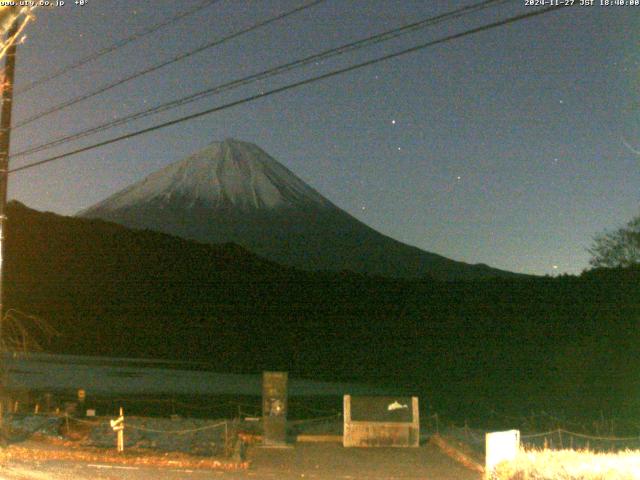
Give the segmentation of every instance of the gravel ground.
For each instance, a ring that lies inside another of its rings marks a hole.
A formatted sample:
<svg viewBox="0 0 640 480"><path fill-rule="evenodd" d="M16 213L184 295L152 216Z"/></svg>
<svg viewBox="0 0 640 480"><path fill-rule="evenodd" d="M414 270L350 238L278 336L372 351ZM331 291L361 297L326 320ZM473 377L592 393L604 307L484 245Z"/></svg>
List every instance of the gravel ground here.
<svg viewBox="0 0 640 480"><path fill-rule="evenodd" d="M248 470L233 472L164 467L160 468L63 461L48 461L35 464L11 460L0 469L0 480L15 480L31 479L36 480L123 480L192 479L196 480L221 478L254 480L273 479L291 480L295 479L336 480L346 479L355 480L408 480L412 479L445 480L481 480L481 475L466 469L443 454L437 447L430 445L414 449L381 448L373 449L346 449L338 444L299 444L290 448L270 448L250 447L248 455L251 465ZM44 448L36 442L28 441L29 448Z"/></svg>

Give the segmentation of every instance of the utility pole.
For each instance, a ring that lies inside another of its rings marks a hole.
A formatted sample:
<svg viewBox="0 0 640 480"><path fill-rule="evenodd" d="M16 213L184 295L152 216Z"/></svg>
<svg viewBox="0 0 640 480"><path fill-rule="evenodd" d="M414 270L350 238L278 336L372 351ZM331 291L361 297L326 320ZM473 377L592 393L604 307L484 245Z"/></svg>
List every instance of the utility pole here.
<svg viewBox="0 0 640 480"><path fill-rule="evenodd" d="M0 356L3 352L1 348L2 342L2 333L5 313L4 294L4 257L7 195L8 186L9 155L14 84L15 68L15 61L17 46L17 42L13 41L6 53L4 74L2 84L2 102L0 112L0 231ZM17 33L19 22L17 16L13 22L7 34L7 41L11 41Z"/></svg>
<svg viewBox="0 0 640 480"><path fill-rule="evenodd" d="M4 446L7 442L7 434L4 421L4 416L6 393L5 394L7 374L4 363L2 343L2 333L5 313L4 296L4 256L6 217L6 207L7 199L11 121L15 67L15 60L17 45L14 37L17 35L19 22L17 15L7 33L7 41L12 42L6 53L5 67L2 82L2 102L0 110L0 242L0 442Z"/></svg>

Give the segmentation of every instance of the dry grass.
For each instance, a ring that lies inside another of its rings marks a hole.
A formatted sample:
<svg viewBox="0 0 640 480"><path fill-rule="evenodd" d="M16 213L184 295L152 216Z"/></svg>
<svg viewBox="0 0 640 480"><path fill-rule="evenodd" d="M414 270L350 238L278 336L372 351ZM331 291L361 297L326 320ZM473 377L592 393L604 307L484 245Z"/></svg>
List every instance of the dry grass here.
<svg viewBox="0 0 640 480"><path fill-rule="evenodd" d="M640 451L628 451L613 453L598 453L584 450L580 451L572 450L524 450L519 453L515 463L499 465L493 478L497 480L635 480L640 479Z"/></svg>
<svg viewBox="0 0 640 480"><path fill-rule="evenodd" d="M11 461L31 462L66 461L144 466L222 470L243 470L248 468L248 463L198 457L176 452L161 454L154 454L144 450L131 448L122 453L118 453L114 450L109 450L78 446L76 442L53 439L39 438L35 441L31 441L26 444L14 444L7 448L0 450L0 465L5 465Z"/></svg>

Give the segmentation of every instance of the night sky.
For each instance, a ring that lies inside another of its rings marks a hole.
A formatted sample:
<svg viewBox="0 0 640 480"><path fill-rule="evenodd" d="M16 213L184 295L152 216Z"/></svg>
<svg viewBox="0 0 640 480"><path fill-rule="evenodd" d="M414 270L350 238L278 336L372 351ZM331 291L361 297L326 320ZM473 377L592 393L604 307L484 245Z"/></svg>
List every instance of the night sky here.
<svg viewBox="0 0 640 480"><path fill-rule="evenodd" d="M596 6L563 9L427 49L33 169L11 174L9 195L33 208L71 215L149 174L227 136L257 144L337 205L385 235L453 259L533 274L579 273L588 266L588 247L594 234L624 224L637 213L640 202L640 125L638 96L640 84L640 7ZM12 132L13 152L317 52L475 2L406 0L328 0L307 10L152 73ZM14 122L299 5L303 0L224 0L15 98ZM18 49L16 89L202 2L194 0L90 0L80 8L68 0L65 7L37 10L37 20L27 28L28 39ZM308 77L534 9L517 0L256 84L250 85L34 155L11 159L11 168Z"/></svg>

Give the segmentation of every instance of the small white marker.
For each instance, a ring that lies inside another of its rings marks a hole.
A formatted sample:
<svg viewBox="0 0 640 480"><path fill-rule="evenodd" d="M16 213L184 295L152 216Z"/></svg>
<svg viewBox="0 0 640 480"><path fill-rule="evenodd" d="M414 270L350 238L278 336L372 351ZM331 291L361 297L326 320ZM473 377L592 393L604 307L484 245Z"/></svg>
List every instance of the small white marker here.
<svg viewBox="0 0 640 480"><path fill-rule="evenodd" d="M138 470L141 468L137 467L124 466L108 465L92 464L88 464L87 467L91 467L99 469L110 469L131 470Z"/></svg>

